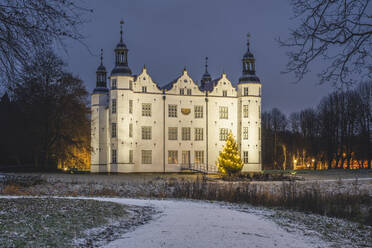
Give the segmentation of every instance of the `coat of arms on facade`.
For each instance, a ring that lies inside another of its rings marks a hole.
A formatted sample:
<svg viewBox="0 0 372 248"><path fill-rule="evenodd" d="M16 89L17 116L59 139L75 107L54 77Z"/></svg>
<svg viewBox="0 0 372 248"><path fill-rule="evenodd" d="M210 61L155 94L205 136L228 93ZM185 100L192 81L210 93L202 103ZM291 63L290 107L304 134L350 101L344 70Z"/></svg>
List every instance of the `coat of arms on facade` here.
<svg viewBox="0 0 372 248"><path fill-rule="evenodd" d="M190 108L181 108L181 113L185 115L186 115L190 114L191 110Z"/></svg>

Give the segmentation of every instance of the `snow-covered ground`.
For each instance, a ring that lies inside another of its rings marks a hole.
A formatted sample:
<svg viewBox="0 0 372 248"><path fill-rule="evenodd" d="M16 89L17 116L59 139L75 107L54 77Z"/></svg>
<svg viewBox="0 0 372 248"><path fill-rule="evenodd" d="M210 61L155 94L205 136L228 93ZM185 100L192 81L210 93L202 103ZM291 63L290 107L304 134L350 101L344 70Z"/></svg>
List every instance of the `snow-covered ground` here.
<svg viewBox="0 0 372 248"><path fill-rule="evenodd" d="M311 237L299 236L299 233L291 233L286 231L260 214L250 213L235 210L217 203L213 203L194 201L158 200L149 200L118 198L92 198L99 200L107 200L129 205L150 206L155 207L163 212L149 223L142 226L114 241L105 246L109 248L118 247L127 247L125 248L138 247L144 248L151 247L167 247L183 248L190 247L194 248L199 247L222 247L226 248L231 247L253 247L258 248L283 247L287 248L324 247L323 242L314 236Z"/></svg>

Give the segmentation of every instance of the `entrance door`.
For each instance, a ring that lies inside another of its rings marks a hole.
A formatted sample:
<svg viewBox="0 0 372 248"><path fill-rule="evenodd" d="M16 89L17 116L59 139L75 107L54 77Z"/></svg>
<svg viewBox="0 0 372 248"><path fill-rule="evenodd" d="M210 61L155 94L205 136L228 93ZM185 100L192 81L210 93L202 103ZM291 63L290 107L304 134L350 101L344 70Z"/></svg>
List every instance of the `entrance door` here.
<svg viewBox="0 0 372 248"><path fill-rule="evenodd" d="M182 151L182 163L183 165L187 165L190 166L190 151Z"/></svg>

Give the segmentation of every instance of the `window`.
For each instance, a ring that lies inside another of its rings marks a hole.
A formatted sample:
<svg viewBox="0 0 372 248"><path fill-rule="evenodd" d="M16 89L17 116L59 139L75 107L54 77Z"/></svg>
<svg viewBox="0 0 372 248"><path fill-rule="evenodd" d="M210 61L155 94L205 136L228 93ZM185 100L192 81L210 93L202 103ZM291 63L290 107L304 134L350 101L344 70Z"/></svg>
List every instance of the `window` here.
<svg viewBox="0 0 372 248"><path fill-rule="evenodd" d="M142 139L145 140L151 140L152 136L152 133L151 126L143 126L142 129Z"/></svg>
<svg viewBox="0 0 372 248"><path fill-rule="evenodd" d="M195 128L195 141L199 141L203 140L203 128Z"/></svg>
<svg viewBox="0 0 372 248"><path fill-rule="evenodd" d="M228 119L228 107L219 107L219 111L220 119Z"/></svg>
<svg viewBox="0 0 372 248"><path fill-rule="evenodd" d="M258 137L260 141L261 139L261 128L259 126L258 131Z"/></svg>
<svg viewBox="0 0 372 248"><path fill-rule="evenodd" d="M143 103L142 106L142 116L151 117L151 103Z"/></svg>
<svg viewBox="0 0 372 248"><path fill-rule="evenodd" d="M249 87L245 87L244 90L244 96L248 96L249 95L248 92L249 94L248 88Z"/></svg>
<svg viewBox="0 0 372 248"><path fill-rule="evenodd" d="M168 127L168 140L177 140L178 138L178 128L176 127Z"/></svg>
<svg viewBox="0 0 372 248"><path fill-rule="evenodd" d="M227 91L225 90L222 91L223 94L222 94L225 98L227 95Z"/></svg>
<svg viewBox="0 0 372 248"><path fill-rule="evenodd" d="M220 141L226 141L228 134L228 129L226 128L220 128L220 130L219 137Z"/></svg>
<svg viewBox="0 0 372 248"><path fill-rule="evenodd" d="M248 151L243 151L243 160L244 164L248 164Z"/></svg>
<svg viewBox="0 0 372 248"><path fill-rule="evenodd" d="M133 150L129 150L129 163L133 163Z"/></svg>
<svg viewBox="0 0 372 248"><path fill-rule="evenodd" d="M133 88L133 83L130 79L129 84L129 89L132 90Z"/></svg>
<svg viewBox="0 0 372 248"><path fill-rule="evenodd" d="M204 164L204 151L195 151L195 164Z"/></svg>
<svg viewBox="0 0 372 248"><path fill-rule="evenodd" d="M142 150L141 153L142 164L152 164L152 150Z"/></svg>
<svg viewBox="0 0 372 248"><path fill-rule="evenodd" d="M248 118L249 112L249 105L243 105L243 116L244 118Z"/></svg>
<svg viewBox="0 0 372 248"><path fill-rule="evenodd" d="M184 89L180 89L180 95L184 95Z"/></svg>
<svg viewBox="0 0 372 248"><path fill-rule="evenodd" d="M168 105L168 117L177 117L177 105Z"/></svg>
<svg viewBox="0 0 372 248"><path fill-rule="evenodd" d="M129 125L129 137L133 137L133 125L131 122Z"/></svg>
<svg viewBox="0 0 372 248"><path fill-rule="evenodd" d="M129 113L132 114L133 112L133 100L129 100Z"/></svg>
<svg viewBox="0 0 372 248"><path fill-rule="evenodd" d="M117 109L116 103L117 103L116 99L112 99L112 114L115 114Z"/></svg>
<svg viewBox="0 0 372 248"><path fill-rule="evenodd" d="M243 139L246 140L248 139L248 127L243 127Z"/></svg>
<svg viewBox="0 0 372 248"><path fill-rule="evenodd" d="M196 118L203 118L203 106L194 106L195 119Z"/></svg>
<svg viewBox="0 0 372 248"><path fill-rule="evenodd" d="M259 104L258 107L258 118L261 118L261 108Z"/></svg>
<svg viewBox="0 0 372 248"><path fill-rule="evenodd" d="M192 128L187 127L183 127L182 130L182 140L190 140L190 129Z"/></svg>
<svg viewBox="0 0 372 248"><path fill-rule="evenodd" d="M117 163L117 150L116 149L112 149L111 160L113 164Z"/></svg>
<svg viewBox="0 0 372 248"><path fill-rule="evenodd" d="M111 86L112 89L116 89L117 87L117 79L112 79L111 82L112 85Z"/></svg>
<svg viewBox="0 0 372 248"><path fill-rule="evenodd" d="M168 164L177 164L178 162L178 151L168 151Z"/></svg>
<svg viewBox="0 0 372 248"><path fill-rule="evenodd" d="M111 135L112 133L112 138L118 137L117 136L117 124L116 123L112 123L112 128L111 133L112 131Z"/></svg>
<svg viewBox="0 0 372 248"><path fill-rule="evenodd" d="M192 95L192 90L191 89L187 89L187 95Z"/></svg>
<svg viewBox="0 0 372 248"><path fill-rule="evenodd" d="M146 86L142 86L142 92L145 93L147 92L147 87Z"/></svg>

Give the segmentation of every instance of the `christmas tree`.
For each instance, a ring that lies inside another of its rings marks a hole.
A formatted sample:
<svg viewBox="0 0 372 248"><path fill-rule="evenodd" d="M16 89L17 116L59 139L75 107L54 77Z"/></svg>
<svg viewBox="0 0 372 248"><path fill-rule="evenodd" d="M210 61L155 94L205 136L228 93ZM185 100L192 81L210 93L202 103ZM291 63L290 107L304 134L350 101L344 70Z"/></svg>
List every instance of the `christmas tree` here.
<svg viewBox="0 0 372 248"><path fill-rule="evenodd" d="M231 174L235 174L241 171L243 167L243 163L241 159L239 154L240 154L237 144L234 138L232 133L230 132L228 135L225 146L224 145L223 151L220 152L218 159L217 166L220 172L228 175L231 176Z"/></svg>

